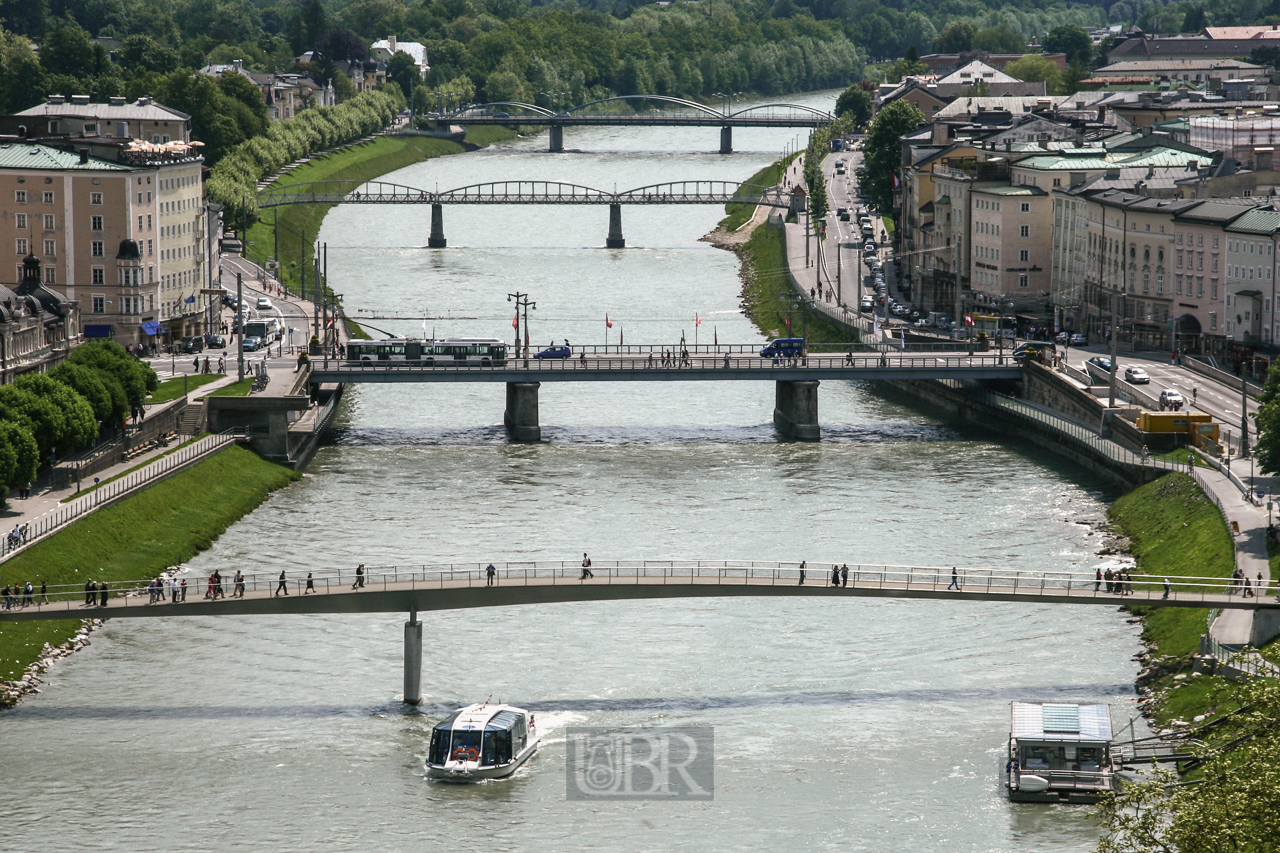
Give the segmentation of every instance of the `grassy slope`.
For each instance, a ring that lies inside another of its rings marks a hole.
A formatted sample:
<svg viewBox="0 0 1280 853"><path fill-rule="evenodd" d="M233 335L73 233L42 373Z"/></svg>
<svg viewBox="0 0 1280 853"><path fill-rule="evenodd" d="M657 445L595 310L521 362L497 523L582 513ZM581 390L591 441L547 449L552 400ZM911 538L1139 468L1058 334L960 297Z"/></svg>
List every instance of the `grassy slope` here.
<svg viewBox="0 0 1280 853"><path fill-rule="evenodd" d="M247 396L251 391L254 380L251 378L246 378L210 392L207 396L214 397Z"/></svg>
<svg viewBox="0 0 1280 853"><path fill-rule="evenodd" d="M203 385L223 378L222 374L213 373L209 374L192 374L186 377L178 377L160 383L155 391L149 396L148 401L152 403L168 402L182 396L188 391L192 391Z"/></svg>
<svg viewBox="0 0 1280 853"><path fill-rule="evenodd" d="M288 484L300 476L286 468L267 461L247 450L233 446L186 470L160 482L137 495L99 511L32 546L0 566L0 582L23 582L29 578L38 590L41 580L51 584L83 584L87 579L115 581L151 578L167 567L181 563L208 547L226 528L260 504L270 492ZM45 643L57 645L73 635L79 624L77 620L29 623L0 623L0 680L17 677L36 658Z"/></svg>
<svg viewBox="0 0 1280 853"><path fill-rule="evenodd" d="M738 250L742 263L742 275L744 282L742 297L744 312L768 336L783 336L786 332L787 302L779 297L793 297L794 291L790 285L786 266L783 231L762 226L755 231L750 239ZM827 321L810 316L807 327L809 340L813 343L846 343L849 336ZM805 328L800 309L792 309L792 321L794 333L798 337Z"/></svg>
<svg viewBox="0 0 1280 853"><path fill-rule="evenodd" d="M1234 553L1230 535L1219 511L1187 474L1174 473L1136 489L1115 502L1108 515L1130 540L1141 573L1159 576L1188 576L1229 577L1234 567ZM1198 651L1200 635L1205 631L1207 612L1201 609L1171 608L1134 608L1134 612L1142 617L1144 638L1154 645L1157 654L1183 656Z"/></svg>
<svg viewBox="0 0 1280 853"><path fill-rule="evenodd" d="M785 170L797 154L790 158L780 159L762 169L747 179L744 183L765 187L770 187L778 184ZM746 204L731 204L725 206L727 215L717 226L724 231L735 231L753 217L756 205Z"/></svg>

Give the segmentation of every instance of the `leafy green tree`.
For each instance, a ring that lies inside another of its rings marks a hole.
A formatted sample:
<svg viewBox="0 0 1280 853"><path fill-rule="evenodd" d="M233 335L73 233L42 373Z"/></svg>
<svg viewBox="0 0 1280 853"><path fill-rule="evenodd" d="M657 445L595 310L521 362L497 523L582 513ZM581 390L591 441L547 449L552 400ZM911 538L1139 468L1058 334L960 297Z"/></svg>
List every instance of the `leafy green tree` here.
<svg viewBox="0 0 1280 853"><path fill-rule="evenodd" d="M31 393L55 406L61 412L64 427L54 440L53 447L62 455L72 452L89 443L99 433L93 407L71 387L43 373L27 373L17 378L11 386Z"/></svg>
<svg viewBox="0 0 1280 853"><path fill-rule="evenodd" d="M871 102L870 95L859 84L855 83L849 87L837 98L835 106L835 116L840 117L850 115L855 126L861 127L869 120L871 113Z"/></svg>
<svg viewBox="0 0 1280 853"><path fill-rule="evenodd" d="M1059 89L1062 82L1062 75L1056 64L1039 54L1029 54L1005 66L1005 73L1025 82L1045 82L1048 92L1055 92Z"/></svg>
<svg viewBox="0 0 1280 853"><path fill-rule="evenodd" d="M244 128L246 135L255 136L265 132L268 124L267 107L262 94L256 83L246 76L238 73L225 73L218 78L218 87L224 95L242 105L253 118L252 126Z"/></svg>
<svg viewBox="0 0 1280 853"><path fill-rule="evenodd" d="M1197 33L1208 27L1208 21L1206 12L1203 6L1188 8L1181 26L1182 33Z"/></svg>
<svg viewBox="0 0 1280 853"><path fill-rule="evenodd" d="M126 69L140 68L165 74L170 73L178 68L179 56L177 51L159 44L149 36L141 34L133 34L124 38L120 49L115 52L115 60L122 67Z"/></svg>
<svg viewBox="0 0 1280 853"><path fill-rule="evenodd" d="M7 420L0 420L0 483L9 488L19 487L31 482L36 478L40 464L40 453L39 448L29 428L18 422Z"/></svg>
<svg viewBox="0 0 1280 853"><path fill-rule="evenodd" d="M9 115L38 104L47 84L47 75L31 47L30 41L24 36L0 30L0 110Z"/></svg>
<svg viewBox="0 0 1280 853"><path fill-rule="evenodd" d="M0 0L0 19L14 32L29 37L43 36L48 26L50 19L49 0Z"/></svg>
<svg viewBox="0 0 1280 853"><path fill-rule="evenodd" d="M49 377L73 389L90 404L97 422L109 425L117 422L127 409L115 410L111 393L102 379L99 371L82 365L69 362L64 362L48 372Z"/></svg>
<svg viewBox="0 0 1280 853"><path fill-rule="evenodd" d="M933 43L934 53L955 54L971 50L973 46L973 41L978 29L969 21L960 19L955 19L946 24Z"/></svg>
<svg viewBox="0 0 1280 853"><path fill-rule="evenodd" d="M1092 40L1083 28L1074 24L1065 24L1057 26L1047 34L1042 41L1042 47L1045 53L1064 53L1068 63L1077 63L1083 66L1089 62L1093 51Z"/></svg>
<svg viewBox="0 0 1280 853"><path fill-rule="evenodd" d="M913 104L902 98L889 104L879 111L869 127L864 149L864 164L858 173L859 183L882 211L889 212L892 208L892 193L894 177L900 169L902 160L901 137L917 128L925 119L923 113Z"/></svg>
<svg viewBox="0 0 1280 853"><path fill-rule="evenodd" d="M408 96L412 87L421 87L421 81L418 68L412 56L406 52L397 50L387 62L387 74L388 80L397 83L403 95Z"/></svg>
<svg viewBox="0 0 1280 853"><path fill-rule="evenodd" d="M1267 66L1273 68L1280 68L1280 47L1270 46L1255 47L1249 54L1249 61L1256 64Z"/></svg>
<svg viewBox="0 0 1280 853"><path fill-rule="evenodd" d="M1020 53L1026 50L1026 40L1018 33L1013 31L1007 25L1002 24L980 30L975 34L972 47L992 53L1007 54Z"/></svg>
<svg viewBox="0 0 1280 853"><path fill-rule="evenodd" d="M357 96L357 92L355 86L350 77L343 73L336 73L332 78L332 82L334 87L335 99L338 104L344 103Z"/></svg>
<svg viewBox="0 0 1280 853"><path fill-rule="evenodd" d="M300 0L290 14L285 31L289 39L293 53L298 55L315 48L320 35L330 30L331 22L321 0Z"/></svg>
<svg viewBox="0 0 1280 853"><path fill-rule="evenodd" d="M95 368L115 378L125 393L128 406L142 406L148 393L158 387L158 379L154 371L143 362L131 355L121 346L112 341L94 340L73 349L68 357L69 362Z"/></svg>
<svg viewBox="0 0 1280 853"><path fill-rule="evenodd" d="M1253 449L1255 460L1261 470L1268 473L1280 473L1280 362L1275 362L1269 369L1264 387L1259 397L1259 407L1256 414L1257 440Z"/></svg>
<svg viewBox="0 0 1280 853"><path fill-rule="evenodd" d="M50 459L51 455L59 449L70 431L64 411L53 402L14 384L0 386L0 418L23 424L28 428L36 441L42 461Z"/></svg>
<svg viewBox="0 0 1280 853"><path fill-rule="evenodd" d="M87 31L75 24L65 24L51 31L41 46L40 55L40 62L50 74L80 77L94 70L94 57L93 44Z"/></svg>

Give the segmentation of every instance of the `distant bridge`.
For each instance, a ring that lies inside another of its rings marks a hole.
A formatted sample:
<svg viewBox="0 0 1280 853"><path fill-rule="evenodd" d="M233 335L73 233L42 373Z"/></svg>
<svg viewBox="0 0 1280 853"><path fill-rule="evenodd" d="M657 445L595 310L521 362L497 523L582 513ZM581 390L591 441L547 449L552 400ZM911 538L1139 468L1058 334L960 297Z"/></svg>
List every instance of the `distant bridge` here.
<svg viewBox="0 0 1280 853"><path fill-rule="evenodd" d="M80 618L132 618L194 616L296 615L322 613L409 612L405 630L405 702L420 703L422 625L417 612L569 602L707 597L858 597L1018 603L1274 610L1280 607L1264 588L1252 599L1228 594L1229 578L1179 577L1171 585L1166 599L1161 577L1136 576L1127 595L1114 594L1090 572L1000 570L962 567L952 576L952 567L849 564L834 560L813 562L803 574L798 562L726 560L596 560L587 579L576 562L496 562L492 587L483 564L373 567L366 570L363 589L355 589L355 570L315 569L311 574L314 593L308 593L302 571L285 572L286 595L280 595L280 573L272 570L246 575L243 597L237 597L231 576L223 577L218 599L207 599L208 577L188 575L187 600L175 604L167 597L152 604L145 580L111 584L105 607L80 586L50 587L47 604L36 596L0 613L0 622ZM832 583L832 567L848 564L847 578L841 573L839 587Z"/></svg>
<svg viewBox="0 0 1280 853"><path fill-rule="evenodd" d="M640 381L645 382L701 381L775 381L774 423L785 438L815 441L820 437L817 391L821 380L920 380L945 378L960 380L1016 380L1022 377L1022 367L1009 355L967 355L959 352L932 354L829 355L771 359L758 356L758 346L725 345L725 353L691 355L685 360L674 345L665 359L656 353L580 356L566 359L544 359L508 356L506 364L462 366L401 361L353 362L330 359L312 361L310 383L399 383L502 382L507 384L505 424L514 441L540 442L539 387L544 382Z"/></svg>
<svg viewBox="0 0 1280 853"><path fill-rule="evenodd" d="M733 112L727 107L721 110L689 100L665 96L643 95L625 95L593 101L556 111L537 105L519 102L494 102L468 106L455 112L428 115L443 124L545 126L550 128L549 152L563 151L563 128L574 126L688 126L721 128L720 154L732 153L732 127L790 128L818 128L832 123L835 119L833 114L811 107L790 103L758 104ZM643 112L621 113L609 109L634 103L662 105Z"/></svg>
<svg viewBox="0 0 1280 853"><path fill-rule="evenodd" d="M443 228L443 204L491 205L608 205L611 211L607 248L623 248L625 244L621 224L621 204L663 205L723 205L731 203L791 209L792 196L778 187L767 187L732 181L708 180L671 181L620 191L610 191L565 182L524 180L487 182L440 191L376 181L337 180L301 183L271 188L258 194L257 203L261 209L298 204L386 204L431 205L431 229L428 248L443 248L447 245Z"/></svg>

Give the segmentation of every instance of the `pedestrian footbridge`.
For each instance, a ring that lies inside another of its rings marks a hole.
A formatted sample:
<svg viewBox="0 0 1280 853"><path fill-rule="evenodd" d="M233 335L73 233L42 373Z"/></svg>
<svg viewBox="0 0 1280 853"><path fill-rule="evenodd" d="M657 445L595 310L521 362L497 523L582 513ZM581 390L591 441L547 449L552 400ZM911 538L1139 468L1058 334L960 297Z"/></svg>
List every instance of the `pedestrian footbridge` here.
<svg viewBox="0 0 1280 853"><path fill-rule="evenodd" d="M19 596L0 611L0 622L81 618L151 618L193 616L273 616L330 613L406 612L405 698L412 704L420 697L421 629L418 612L573 602L734 596L929 599L957 602L1013 602L1030 604L1173 607L1280 610L1274 591L1265 589L1247 599L1234 592L1229 578L1173 577L1166 590L1163 578L1136 575L1123 593L1111 592L1089 572L1023 571L960 567L925 566L875 565L829 561L809 563L728 560L596 560L588 577L577 562L497 562L490 577L486 564L371 567L358 577L354 569L312 570L308 589L306 572L280 572L246 572L243 595L238 595L231 577L222 577L220 584L182 569L171 576L188 584L185 600L155 599L148 591L149 581L110 583L104 600L100 591L91 597L84 587L50 587L45 598ZM832 568L837 565L849 570L839 572L839 586L833 583Z"/></svg>

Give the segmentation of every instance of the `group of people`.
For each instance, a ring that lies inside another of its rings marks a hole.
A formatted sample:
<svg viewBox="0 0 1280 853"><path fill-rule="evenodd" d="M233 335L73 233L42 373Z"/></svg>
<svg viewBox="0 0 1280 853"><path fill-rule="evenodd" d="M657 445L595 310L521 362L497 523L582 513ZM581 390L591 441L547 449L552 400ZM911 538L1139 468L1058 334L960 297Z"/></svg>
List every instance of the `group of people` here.
<svg viewBox="0 0 1280 853"><path fill-rule="evenodd" d="M1230 596L1240 591L1242 598L1254 597L1260 593L1265 593L1266 582L1261 572L1257 572L1256 581L1252 581L1240 568L1236 568L1232 574L1227 592Z"/></svg>
<svg viewBox="0 0 1280 853"><path fill-rule="evenodd" d="M90 580L86 582L84 591L85 597L84 606L89 607L106 607L108 603L108 599L109 593L108 586L105 582L99 583Z"/></svg>
<svg viewBox="0 0 1280 853"><path fill-rule="evenodd" d="M46 582L42 581L39 593L36 592L31 582L29 580L20 585L16 581L11 585L6 582L0 592L3 597L3 605L5 610L11 610L15 608L25 608L37 604L37 594L43 603L48 603L47 588Z"/></svg>
<svg viewBox="0 0 1280 853"><path fill-rule="evenodd" d="M26 543L28 537L29 523L15 524L15 526L8 534L8 543L10 550ZM25 490L29 493L29 487Z"/></svg>
<svg viewBox="0 0 1280 853"><path fill-rule="evenodd" d="M1107 594L1126 595L1134 594L1132 573L1117 569L1106 568L1105 572L1101 569L1097 569L1095 575L1095 592L1099 591L1101 585L1105 582Z"/></svg>
<svg viewBox="0 0 1280 853"><path fill-rule="evenodd" d="M201 374L212 374L214 371L209 357L207 355L202 361L200 357L196 356L193 363L193 370ZM216 364L218 374L226 374L226 356L225 352L218 357Z"/></svg>
<svg viewBox="0 0 1280 853"><path fill-rule="evenodd" d="M665 368L672 367L692 367L690 356L686 347L680 351L678 358L674 350L668 351L663 349L658 360L658 366ZM647 366L651 368L655 366L655 359L653 353L648 354Z"/></svg>

